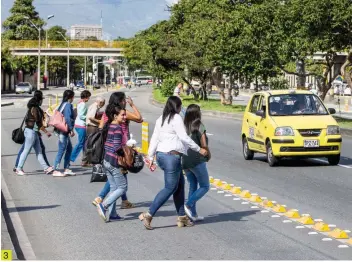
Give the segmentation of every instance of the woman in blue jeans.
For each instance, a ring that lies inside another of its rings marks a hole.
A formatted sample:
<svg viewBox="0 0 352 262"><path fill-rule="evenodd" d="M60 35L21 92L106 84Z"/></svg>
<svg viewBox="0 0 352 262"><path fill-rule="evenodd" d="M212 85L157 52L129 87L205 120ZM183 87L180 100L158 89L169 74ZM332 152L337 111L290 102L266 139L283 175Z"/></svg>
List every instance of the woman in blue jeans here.
<svg viewBox="0 0 352 262"><path fill-rule="evenodd" d="M127 190L127 182L126 175L121 172L118 162L117 150L122 146L123 133L122 129L121 124L126 121L126 111L122 107L109 104L106 110L106 115L108 116L107 129L108 129L106 139L104 146L105 153L104 157L103 166L105 170L110 186L110 193L107 197L103 202L97 205L98 212L105 222L112 220L124 220L116 212L116 203L117 199L121 197Z"/></svg>
<svg viewBox="0 0 352 262"><path fill-rule="evenodd" d="M63 115L68 128L68 132L63 132L56 130L58 134L59 138L58 147L58 151L57 155L55 159L54 166L55 171L53 173L53 177L64 177L69 175L73 176L76 173L69 169L70 163L70 159L72 151L72 145L70 137L73 137L75 134L73 130L74 126L74 113L72 103L74 99L74 92L71 90L65 90L63 95L63 99L60 105L57 110L61 112ZM58 170L63 156L65 153L64 162L64 173L62 173Z"/></svg>
<svg viewBox="0 0 352 262"><path fill-rule="evenodd" d="M24 164L33 146L35 151L38 161L43 168L45 173L49 174L53 171L53 167L49 166L45 161L43 155L42 150L39 139L39 130L43 130L50 138L50 133L43 127L44 113L40 107L43 100L43 96L35 96L27 103L28 110L25 121L25 131L24 129L25 140L23 150L20 155L18 163L16 169L16 174L21 176L26 175L23 170Z"/></svg>
<svg viewBox="0 0 352 262"><path fill-rule="evenodd" d="M187 133L196 144L203 148L207 149L208 153L206 157L198 153L188 149L188 154L183 156L182 162L182 166L185 171L189 185L189 191L188 200L185 205L185 211L188 216L194 221L199 221L204 219L204 217L198 216L196 209L196 202L200 200L209 190L210 187L208 171L207 170L206 163L210 158L210 154L208 146L208 139L206 135L206 130L201 120L201 111L199 106L194 104L188 105L185 115L184 122L186 129Z"/></svg>
<svg viewBox="0 0 352 262"><path fill-rule="evenodd" d="M207 155L207 151L199 146L187 135L182 118L179 114L182 107L182 103L179 97L171 96L167 101L162 115L157 119L154 131L150 142L150 146L148 151L149 163L149 169L153 164L154 156L156 152L156 158L159 166L164 172L165 187L157 194L148 211L139 215L139 219L143 222L145 228L149 230L153 229L151 223L153 217L162 205L163 206L172 194L178 216L177 223L178 227L193 226L192 222L185 213L184 204L184 179L182 173L181 159L183 154L187 154L186 146L188 147L204 156Z"/></svg>

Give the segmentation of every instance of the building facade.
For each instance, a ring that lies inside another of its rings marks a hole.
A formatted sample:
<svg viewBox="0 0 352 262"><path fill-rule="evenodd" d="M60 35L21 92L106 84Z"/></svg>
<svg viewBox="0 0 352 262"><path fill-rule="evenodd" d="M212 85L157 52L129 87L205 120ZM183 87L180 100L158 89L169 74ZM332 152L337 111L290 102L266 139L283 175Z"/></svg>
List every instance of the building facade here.
<svg viewBox="0 0 352 262"><path fill-rule="evenodd" d="M103 32L102 31L102 26L98 25L72 25L70 31L71 39L82 40L86 39L89 37L95 37L98 39L96 40L101 40Z"/></svg>

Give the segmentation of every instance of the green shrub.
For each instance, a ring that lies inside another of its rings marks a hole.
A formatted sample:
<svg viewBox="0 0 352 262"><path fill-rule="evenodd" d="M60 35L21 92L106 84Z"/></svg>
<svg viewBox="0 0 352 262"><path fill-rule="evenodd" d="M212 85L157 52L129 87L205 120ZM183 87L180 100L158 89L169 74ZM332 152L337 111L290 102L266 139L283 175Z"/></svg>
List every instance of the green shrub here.
<svg viewBox="0 0 352 262"><path fill-rule="evenodd" d="M289 89L290 88L288 80L283 77L279 77L275 78L271 78L269 81L269 85L270 89L275 90Z"/></svg>
<svg viewBox="0 0 352 262"><path fill-rule="evenodd" d="M177 77L172 76L170 77L165 78L161 86L161 92L162 96L167 97L172 96L174 92L174 90L177 85L180 81L181 80Z"/></svg>

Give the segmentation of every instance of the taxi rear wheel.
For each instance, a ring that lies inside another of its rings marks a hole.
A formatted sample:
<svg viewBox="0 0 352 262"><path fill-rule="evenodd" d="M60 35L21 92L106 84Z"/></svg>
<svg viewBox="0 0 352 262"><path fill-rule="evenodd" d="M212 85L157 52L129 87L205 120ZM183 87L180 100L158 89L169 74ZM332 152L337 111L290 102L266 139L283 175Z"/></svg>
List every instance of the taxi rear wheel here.
<svg viewBox="0 0 352 262"><path fill-rule="evenodd" d="M247 160L252 160L254 156L254 152L253 151L249 149L248 142L246 137L243 137L242 141L243 147L243 155L246 161Z"/></svg>
<svg viewBox="0 0 352 262"><path fill-rule="evenodd" d="M278 158L275 156L274 156L270 141L268 141L266 146L267 150L266 149L267 153L267 161L269 165L269 166L273 167L273 166L277 165L278 161Z"/></svg>
<svg viewBox="0 0 352 262"><path fill-rule="evenodd" d="M336 155L332 155L328 157L328 161L330 165L338 165L340 161L340 154Z"/></svg>

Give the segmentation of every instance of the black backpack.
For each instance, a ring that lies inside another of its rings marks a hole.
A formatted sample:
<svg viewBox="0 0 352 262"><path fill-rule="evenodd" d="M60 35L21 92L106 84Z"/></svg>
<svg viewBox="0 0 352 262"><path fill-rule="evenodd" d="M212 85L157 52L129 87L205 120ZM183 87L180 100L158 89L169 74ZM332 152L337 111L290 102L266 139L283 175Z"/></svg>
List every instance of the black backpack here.
<svg viewBox="0 0 352 262"><path fill-rule="evenodd" d="M101 164L104 158L104 144L106 140L108 129L108 125L105 125L103 129L100 129L94 133L91 134L87 137L85 145L86 151L87 162L93 164Z"/></svg>

